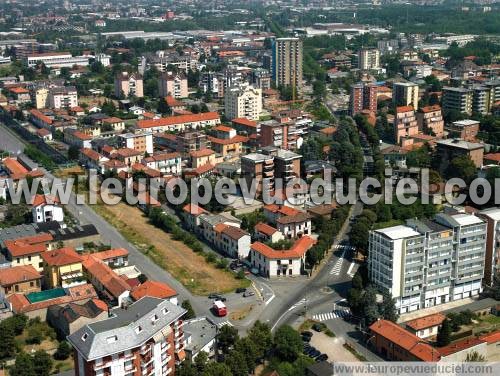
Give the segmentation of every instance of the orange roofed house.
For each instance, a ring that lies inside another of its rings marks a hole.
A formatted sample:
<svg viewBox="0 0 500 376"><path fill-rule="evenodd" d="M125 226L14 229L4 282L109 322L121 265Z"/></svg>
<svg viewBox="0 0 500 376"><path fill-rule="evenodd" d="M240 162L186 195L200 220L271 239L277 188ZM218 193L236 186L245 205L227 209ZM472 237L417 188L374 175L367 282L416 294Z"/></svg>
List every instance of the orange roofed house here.
<svg viewBox="0 0 500 376"><path fill-rule="evenodd" d="M442 138L444 135L444 122L440 105L433 105L420 108L416 114L419 131L428 134L434 134L438 138Z"/></svg>
<svg viewBox="0 0 500 376"><path fill-rule="evenodd" d="M3 302L6 297L15 293L27 293L40 291L41 287L41 275L33 266L30 265L26 266L18 266L0 269L0 302Z"/></svg>
<svg viewBox="0 0 500 376"><path fill-rule="evenodd" d="M283 276L300 276L304 269L306 252L317 242L312 238L308 236L303 236L295 242L291 248L286 250L275 250L269 246L260 242L256 242L251 245L250 252L250 262L253 268L257 269L261 275L269 278L273 278Z"/></svg>
<svg viewBox="0 0 500 376"><path fill-rule="evenodd" d="M398 325L390 321L381 319L372 324L369 329L372 335L368 343L375 348L376 352L385 359L393 361L414 361L435 362L439 361L441 357L440 353L429 344L420 338L404 329Z"/></svg>
<svg viewBox="0 0 500 376"><path fill-rule="evenodd" d="M276 225L277 229L288 239L300 237L304 235L310 235L312 230L311 217L309 214L294 208L284 205L269 204L263 207L265 217L271 224Z"/></svg>
<svg viewBox="0 0 500 376"><path fill-rule="evenodd" d="M413 136L417 135L419 133L418 124L415 116L415 112L412 106L401 106L396 108L396 114L394 118L394 138L397 144L403 144L404 139Z"/></svg>
<svg viewBox="0 0 500 376"><path fill-rule="evenodd" d="M44 262L44 268L45 282L49 288L61 287L65 288L87 283L83 275L82 259L73 248L67 247L45 252L41 256Z"/></svg>
<svg viewBox="0 0 500 376"><path fill-rule="evenodd" d="M124 301L128 298L131 287L106 264L102 261L92 255L88 255L83 262L83 267L87 274L89 279L92 284L103 298L112 304L115 305L121 306Z"/></svg>
<svg viewBox="0 0 500 376"><path fill-rule="evenodd" d="M43 272L43 261L40 255L44 252L47 251L49 243L53 240L53 236L48 233L41 233L36 235L21 238L13 240L5 240L4 243L5 253L8 260L12 262L12 266L19 266L23 265L28 266L32 266L39 272Z"/></svg>
<svg viewBox="0 0 500 376"><path fill-rule="evenodd" d="M130 294L130 295L136 302L145 296L149 296L168 300L172 303L178 305L178 292L168 285L164 283L156 281L149 280L135 287L134 287Z"/></svg>
<svg viewBox="0 0 500 376"><path fill-rule="evenodd" d="M446 318L446 316L440 313L437 313L419 318L409 321L405 323L406 329L420 338L425 339L430 337L437 336L438 330L442 323Z"/></svg>

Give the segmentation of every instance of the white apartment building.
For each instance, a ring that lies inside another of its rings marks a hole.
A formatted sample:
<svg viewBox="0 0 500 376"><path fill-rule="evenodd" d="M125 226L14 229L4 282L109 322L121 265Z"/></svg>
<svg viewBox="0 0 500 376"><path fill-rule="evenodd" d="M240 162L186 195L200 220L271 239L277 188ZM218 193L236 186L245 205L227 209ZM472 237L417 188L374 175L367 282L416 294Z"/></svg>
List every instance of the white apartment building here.
<svg viewBox="0 0 500 376"><path fill-rule="evenodd" d="M59 87L51 88L48 93L49 107L55 109L60 109L62 108L67 109L78 106L78 96L76 88L73 86L67 86L65 87Z"/></svg>
<svg viewBox="0 0 500 376"><path fill-rule="evenodd" d="M105 67L107 67L111 65L111 56L103 53L102 53L95 55L95 59L98 63L99 62Z"/></svg>
<svg viewBox="0 0 500 376"><path fill-rule="evenodd" d="M61 68L66 67L71 69L74 65L83 66L89 66L89 58L85 56L81 56L73 57L71 53L67 52L47 52L49 53L33 54L27 56L27 63L28 67L33 68L40 62L44 63L45 66L49 68L54 68L52 67Z"/></svg>
<svg viewBox="0 0 500 376"><path fill-rule="evenodd" d="M231 120L237 118L246 118L252 120L259 120L260 114L262 111L262 90L254 87L248 84L242 84L240 85L231 87L226 90L224 98L225 100L225 113L227 118Z"/></svg>
<svg viewBox="0 0 500 376"><path fill-rule="evenodd" d="M152 154L154 150L153 141L153 136L152 132L145 130L147 131L138 131L134 133L126 133L118 135L120 141L120 145L126 148L140 151L145 153Z"/></svg>
<svg viewBox="0 0 500 376"><path fill-rule="evenodd" d="M69 336L68 340L75 350L75 371L78 376L106 375L111 376L138 375L167 375L175 373L175 366L185 359L184 346L183 322L181 318L186 311L182 308L167 300L146 296L132 304L109 311L109 318L87 324Z"/></svg>
<svg viewBox="0 0 500 376"><path fill-rule="evenodd" d="M494 277L500 270L500 208L495 207L482 210L478 215L487 222L487 230L486 253L485 258L484 281L483 280L485 286L489 286L492 284Z"/></svg>
<svg viewBox="0 0 500 376"><path fill-rule="evenodd" d="M180 153L174 152L172 153L166 153L156 154L145 158L140 162L150 168L157 170L164 174L181 175L181 157Z"/></svg>
<svg viewBox="0 0 500 376"><path fill-rule="evenodd" d="M416 110L418 109L419 93L419 88L417 84L409 82L401 82L397 83L394 83L393 88L393 100L396 106L412 106Z"/></svg>
<svg viewBox="0 0 500 376"><path fill-rule="evenodd" d="M32 215L34 223L43 223L47 222L56 221L60 223L64 223L64 212L62 206L55 200L51 201L46 199L45 195L35 195L32 206Z"/></svg>
<svg viewBox="0 0 500 376"><path fill-rule="evenodd" d="M388 290L396 301L396 306L400 314L478 295L481 291L486 243L486 223L476 216L462 213L452 214L438 214L434 220L408 220L407 224L371 231L369 237L369 275L372 282L381 290Z"/></svg>
<svg viewBox="0 0 500 376"><path fill-rule="evenodd" d="M380 67L380 51L377 49L361 49L358 53L358 65L359 69L364 70L378 70Z"/></svg>

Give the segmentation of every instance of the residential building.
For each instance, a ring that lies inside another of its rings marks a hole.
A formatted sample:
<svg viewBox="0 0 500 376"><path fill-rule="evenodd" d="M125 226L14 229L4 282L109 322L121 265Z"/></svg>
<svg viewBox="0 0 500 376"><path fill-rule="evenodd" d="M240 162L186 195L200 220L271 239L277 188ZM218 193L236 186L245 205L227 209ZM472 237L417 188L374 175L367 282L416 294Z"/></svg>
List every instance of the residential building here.
<svg viewBox="0 0 500 376"><path fill-rule="evenodd" d="M111 65L111 56L103 53L96 54L95 61L100 63L105 67L107 67Z"/></svg>
<svg viewBox="0 0 500 376"><path fill-rule="evenodd" d="M215 165L215 161L216 157L214 151L210 149L203 149L199 150L190 152L191 166L194 168L198 168L205 165Z"/></svg>
<svg viewBox="0 0 500 376"><path fill-rule="evenodd" d="M269 223L276 226L277 230L282 233L285 239L292 239L299 238L305 235L309 235L312 233L311 216L307 213L285 205L270 204L263 207L265 216Z"/></svg>
<svg viewBox="0 0 500 376"><path fill-rule="evenodd" d="M277 229L263 222L260 222L255 225L254 230L254 235L257 240L264 243L270 242L275 243L279 241L284 239L283 234Z"/></svg>
<svg viewBox="0 0 500 376"><path fill-rule="evenodd" d="M44 252L40 255L44 262L43 266L44 270L45 284L50 288L61 287L66 288L86 283L83 273L82 259L73 248L67 247Z"/></svg>
<svg viewBox="0 0 500 376"><path fill-rule="evenodd" d="M185 346L186 360L193 362L198 355L203 352L207 355L209 360L214 360L216 355L218 327L213 321L206 317L198 317L184 322Z"/></svg>
<svg viewBox="0 0 500 376"><path fill-rule="evenodd" d="M212 127L220 124L220 115L216 112L207 112L204 113L181 115L166 117L158 119L146 120L141 120L137 122L137 129L142 130L149 130L153 132L161 132L174 131L181 132L187 130L194 130L199 128Z"/></svg>
<svg viewBox="0 0 500 376"><path fill-rule="evenodd" d="M42 87L35 90L35 103L36 109L41 109L48 108L49 106L49 89L45 87Z"/></svg>
<svg viewBox="0 0 500 376"><path fill-rule="evenodd" d="M249 233L237 227L223 223L221 223L214 226L214 244L221 252L232 258L244 259L247 258L250 250L251 238Z"/></svg>
<svg viewBox="0 0 500 376"><path fill-rule="evenodd" d="M252 83L255 87L260 89L262 90L266 90L271 88L271 84L272 78L271 74L266 69L262 69L258 68L252 71Z"/></svg>
<svg viewBox="0 0 500 376"><path fill-rule="evenodd" d="M124 120L117 117L106 117L108 118L103 118L102 121L101 128L102 132L108 132L112 131L115 132L120 133L125 130L125 124Z"/></svg>
<svg viewBox="0 0 500 376"><path fill-rule="evenodd" d="M223 125L219 125L211 130L215 136L208 136L211 143L211 147L215 152L219 154L223 157L230 156L239 156L243 151L243 143L249 140L247 136L238 135L235 129Z"/></svg>
<svg viewBox="0 0 500 376"><path fill-rule="evenodd" d="M115 86L115 96L120 98L124 96L125 97L133 96L136 97L141 98L144 96L143 91L143 78L139 73L134 73L130 74L126 72L122 72L117 75L114 82Z"/></svg>
<svg viewBox="0 0 500 376"><path fill-rule="evenodd" d="M111 310L108 319L88 324L69 336L68 340L75 350L74 355L75 371L77 376L89 376L101 373L111 376L130 374L145 374L166 375L175 373L175 365L184 360L185 356L184 345L183 322L181 318L186 311L182 308L168 301L152 297L145 297L129 305Z"/></svg>
<svg viewBox="0 0 500 376"><path fill-rule="evenodd" d="M315 244L315 240L308 236L304 236L295 241L295 242L289 250L276 250L265 244L258 242L252 243L250 250L250 262L253 268L257 269L260 274L268 278L273 278L283 276L300 276L304 270L305 264L305 256L308 250Z"/></svg>
<svg viewBox="0 0 500 376"><path fill-rule="evenodd" d="M483 282L485 286L491 286L495 276L500 270L500 209L496 207L485 209L478 213L478 216L487 223L485 261L484 274L484 278Z"/></svg>
<svg viewBox="0 0 500 376"><path fill-rule="evenodd" d="M272 59L272 73L274 81L277 87L282 86L291 86L295 93L300 92L302 87L302 62L303 58L302 45L302 41L298 38L276 38L273 44Z"/></svg>
<svg viewBox="0 0 500 376"><path fill-rule="evenodd" d="M234 118L236 119L232 119L232 124L233 128L240 132L249 136L251 135L255 135L259 134L260 130L260 125L258 122L244 118Z"/></svg>
<svg viewBox="0 0 500 376"><path fill-rule="evenodd" d="M119 145L124 148L131 149L144 154L144 153L153 154L154 150L153 140L153 136L152 132L148 130L138 131L134 133L126 133L118 135Z"/></svg>
<svg viewBox="0 0 500 376"><path fill-rule="evenodd" d="M96 258L100 260L112 268L116 268L128 266L128 258L129 252L124 248L115 248L107 250L98 252L92 254L94 258Z"/></svg>
<svg viewBox="0 0 500 376"><path fill-rule="evenodd" d="M64 136L64 142L70 145L73 145L79 148L91 148L92 136L88 135L81 131L73 128L67 128L63 130Z"/></svg>
<svg viewBox="0 0 500 376"><path fill-rule="evenodd" d="M349 106L349 112L351 116L355 116L356 114L360 113L365 110L375 113L377 112L377 86L372 84L357 83L359 84L351 85L350 99Z"/></svg>
<svg viewBox="0 0 500 376"><path fill-rule="evenodd" d="M255 181L256 187L256 195L260 196L266 187L269 191L274 191L274 158L275 157L259 153L250 153L241 157L241 173L246 182L247 187L251 188Z"/></svg>
<svg viewBox="0 0 500 376"><path fill-rule="evenodd" d="M265 147L269 146L281 148L287 150L295 150L299 149L303 142L303 136L305 132L301 125L301 121L284 118L281 121L273 120L264 121L260 123L260 134L258 139L260 146Z"/></svg>
<svg viewBox="0 0 500 376"><path fill-rule="evenodd" d="M183 207L183 211L182 215L184 222L185 226L190 230L196 232L200 232L201 223L200 216L203 214L210 214L206 210L199 206L195 204L188 204Z"/></svg>
<svg viewBox="0 0 500 376"><path fill-rule="evenodd" d="M361 48L358 53L358 65L359 69L364 70L376 70L380 69L380 51L377 49L373 49Z"/></svg>
<svg viewBox="0 0 500 376"><path fill-rule="evenodd" d="M138 302L141 299L146 296L167 300L173 304L178 305L178 292L168 285L164 283L156 281L148 280L143 283L133 288L130 294L131 298Z"/></svg>
<svg viewBox="0 0 500 376"><path fill-rule="evenodd" d="M57 87L49 89L48 99L50 108L59 109L69 109L78 106L78 97L76 88L73 86L65 86L63 87Z"/></svg>
<svg viewBox="0 0 500 376"><path fill-rule="evenodd" d="M132 288L105 263L98 258L89 255L84 258L82 265L87 275L89 280L96 289L111 305L120 306L126 301Z"/></svg>
<svg viewBox="0 0 500 376"><path fill-rule="evenodd" d="M445 111L456 111L470 115L472 114L473 91L471 89L456 87L444 87L443 89L442 106Z"/></svg>
<svg viewBox="0 0 500 376"><path fill-rule="evenodd" d="M138 150L126 148L121 148L115 151L112 155L112 157L122 162L126 165L130 167L132 165L137 163L141 163L142 160L144 156L144 153Z"/></svg>
<svg viewBox="0 0 500 376"><path fill-rule="evenodd" d="M490 113L492 108L494 104L494 93L491 87L481 85L477 85L472 87L473 93L472 108L472 112L476 114L486 115Z"/></svg>
<svg viewBox="0 0 500 376"><path fill-rule="evenodd" d="M405 326L408 331L420 338L425 339L431 338L437 336L439 329L446 318L445 314L439 313L435 313L422 317L418 318L405 322Z"/></svg>
<svg viewBox="0 0 500 376"><path fill-rule="evenodd" d="M456 138L461 139L468 142L473 142L477 141L477 135L479 131L480 122L476 120L464 119L466 120L461 120L453 122L446 127L446 129L448 132L448 138Z"/></svg>
<svg viewBox="0 0 500 376"><path fill-rule="evenodd" d="M188 97L188 84L187 79L185 75L181 73L176 73L168 72L160 75L158 83L159 96L162 97L172 96L172 97L177 99L184 98Z"/></svg>
<svg viewBox="0 0 500 376"><path fill-rule="evenodd" d="M79 330L86 325L103 320L108 319L108 308L105 302L98 299L92 299L82 303L72 303L49 306L47 312L47 323L55 329L57 334L63 338L65 338Z"/></svg>
<svg viewBox="0 0 500 376"><path fill-rule="evenodd" d="M23 294L32 292L41 291L41 285L42 275L31 265L22 266L16 266L4 268L0 268L0 304L5 303L5 299L12 294L17 293Z"/></svg>
<svg viewBox="0 0 500 376"><path fill-rule="evenodd" d="M415 114L414 108L411 106L401 106L396 108L396 113L394 117L394 139L397 144L401 144L403 141L403 139L417 135L419 132L418 123Z"/></svg>
<svg viewBox="0 0 500 376"><path fill-rule="evenodd" d="M57 198L53 197L49 197L41 194L38 194L33 197L32 206L32 214L34 223L41 223L45 222L56 221L62 223L64 220L64 211Z"/></svg>
<svg viewBox="0 0 500 376"><path fill-rule="evenodd" d="M486 241L486 223L478 217L463 213L451 214L438 214L434 220L408 220L407 224L371 231L369 237L369 258L368 262L370 279L380 290L389 292L396 301L396 307L401 314L477 295L482 291L481 283L483 275Z"/></svg>
<svg viewBox="0 0 500 376"><path fill-rule="evenodd" d="M426 106L421 108L417 111L416 116L419 131L427 134L431 134L438 138L442 138L444 135L444 122L440 105L434 105L432 106Z"/></svg>
<svg viewBox="0 0 500 376"><path fill-rule="evenodd" d="M420 338L406 330L397 324L387 320L381 319L374 323L369 327L371 336L370 341L376 352L386 359L393 361L413 361L436 362L440 360L440 353L429 344Z"/></svg>
<svg viewBox="0 0 500 376"><path fill-rule="evenodd" d="M417 84L409 82L398 82L393 84L393 89L392 96L395 106L412 106L414 110L418 110L419 92L419 88Z"/></svg>
<svg viewBox="0 0 500 376"><path fill-rule="evenodd" d="M258 120L262 111L262 89L258 89L248 84L240 84L240 85L227 88L224 95L225 113L226 117L230 120L237 118L246 118L252 120Z"/></svg>
<svg viewBox="0 0 500 376"><path fill-rule="evenodd" d="M162 174L171 175L181 175L181 157L180 153L175 152L173 153L163 153L153 154L152 156L144 158L141 163L152 169L159 170Z"/></svg>
<svg viewBox="0 0 500 376"><path fill-rule="evenodd" d="M468 156L477 168L480 168L483 164L484 146L483 144L464 141L459 139L447 139L437 141L436 146L436 152L440 157L441 165L440 170L444 171L451 160L460 156Z"/></svg>
<svg viewBox="0 0 500 376"><path fill-rule="evenodd" d="M40 233L40 234L14 239L5 240L4 242L5 254L7 258L12 264L12 266L32 266L39 272L43 272L43 261L40 255L47 250L49 242L53 239L52 235L49 233Z"/></svg>

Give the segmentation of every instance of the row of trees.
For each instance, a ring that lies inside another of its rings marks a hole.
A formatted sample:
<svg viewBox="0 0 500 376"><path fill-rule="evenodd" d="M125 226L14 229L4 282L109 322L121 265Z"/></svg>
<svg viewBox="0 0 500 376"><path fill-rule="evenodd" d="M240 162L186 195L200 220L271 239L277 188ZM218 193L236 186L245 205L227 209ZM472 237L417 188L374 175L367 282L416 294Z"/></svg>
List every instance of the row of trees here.
<svg viewBox="0 0 500 376"><path fill-rule="evenodd" d="M254 373L256 366L265 362L269 370L275 370L282 376L304 375L307 366L312 364L312 360L302 354L303 344L299 333L289 326L281 326L273 336L268 325L257 321L249 331L246 337L240 337L236 329L230 326L223 326L218 334L217 362L208 361L206 353L200 353L193 362L184 362L178 367L177 372L180 376L246 376Z"/></svg>

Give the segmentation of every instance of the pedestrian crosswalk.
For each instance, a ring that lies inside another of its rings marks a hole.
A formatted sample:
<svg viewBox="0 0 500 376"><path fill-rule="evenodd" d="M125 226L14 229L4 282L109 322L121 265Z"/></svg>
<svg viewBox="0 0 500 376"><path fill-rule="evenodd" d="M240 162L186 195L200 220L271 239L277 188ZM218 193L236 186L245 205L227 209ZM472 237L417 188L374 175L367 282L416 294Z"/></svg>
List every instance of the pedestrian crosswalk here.
<svg viewBox="0 0 500 376"><path fill-rule="evenodd" d="M233 326L233 324L232 324L227 320L225 321L223 321L216 324L216 325L219 329L222 328L222 327L227 325L228 326Z"/></svg>
<svg viewBox="0 0 500 376"><path fill-rule="evenodd" d="M351 250L355 250L355 247L354 247L350 245L341 244L337 244L333 246L334 249L338 249Z"/></svg>
<svg viewBox="0 0 500 376"><path fill-rule="evenodd" d="M330 272L331 275L339 275L342 268L343 260L344 262L343 254L336 262Z"/></svg>
<svg viewBox="0 0 500 376"><path fill-rule="evenodd" d="M344 318L351 315L348 309L343 309L341 310L334 310L330 312L315 314L312 316L313 320L321 322L334 319L337 318Z"/></svg>

